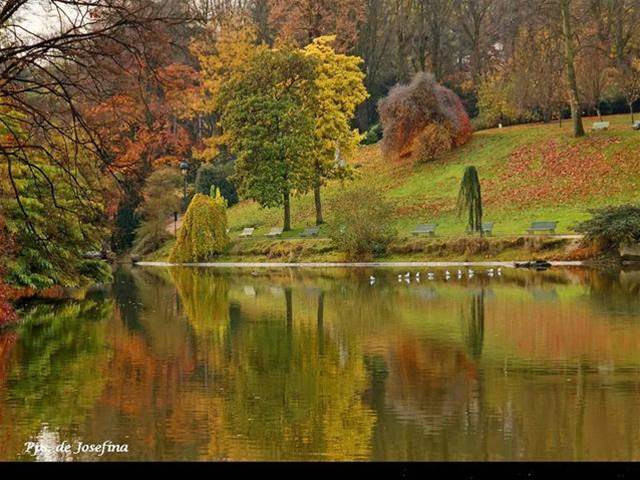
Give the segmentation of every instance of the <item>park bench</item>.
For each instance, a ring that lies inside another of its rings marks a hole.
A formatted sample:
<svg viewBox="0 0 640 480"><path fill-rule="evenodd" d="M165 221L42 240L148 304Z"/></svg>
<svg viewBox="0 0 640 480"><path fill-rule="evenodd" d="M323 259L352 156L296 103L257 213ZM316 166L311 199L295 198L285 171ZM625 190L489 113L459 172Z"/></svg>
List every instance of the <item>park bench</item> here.
<svg viewBox="0 0 640 480"><path fill-rule="evenodd" d="M633 129L636 130L640 130L640 121L635 121L632 126Z"/></svg>
<svg viewBox="0 0 640 480"><path fill-rule="evenodd" d="M242 232L240 233L239 237L251 237L253 234L255 230L255 228L244 228Z"/></svg>
<svg viewBox="0 0 640 480"><path fill-rule="evenodd" d="M301 235L301 236L306 237L318 236L320 229L317 225L313 227L309 227L304 230Z"/></svg>
<svg viewBox="0 0 640 480"><path fill-rule="evenodd" d="M532 222L531 227L527 231L530 235L538 232L547 232L554 233L558 222L554 221L538 221L536 222Z"/></svg>
<svg viewBox="0 0 640 480"><path fill-rule="evenodd" d="M494 223L495 222L485 222L487 223L482 223L482 233L491 236L493 231ZM468 234L473 233L469 230L466 230Z"/></svg>
<svg viewBox="0 0 640 480"><path fill-rule="evenodd" d="M416 229L411 233L414 235L428 235L435 236L435 231L437 227L437 224L421 224L416 227Z"/></svg>
<svg viewBox="0 0 640 480"><path fill-rule="evenodd" d="M269 233L265 234L265 236L270 237L277 237L283 234L283 228L275 227L277 228L272 228Z"/></svg>
<svg viewBox="0 0 640 480"><path fill-rule="evenodd" d="M609 126L610 126L610 122L594 122L592 126L592 130L595 131L599 131L608 130Z"/></svg>

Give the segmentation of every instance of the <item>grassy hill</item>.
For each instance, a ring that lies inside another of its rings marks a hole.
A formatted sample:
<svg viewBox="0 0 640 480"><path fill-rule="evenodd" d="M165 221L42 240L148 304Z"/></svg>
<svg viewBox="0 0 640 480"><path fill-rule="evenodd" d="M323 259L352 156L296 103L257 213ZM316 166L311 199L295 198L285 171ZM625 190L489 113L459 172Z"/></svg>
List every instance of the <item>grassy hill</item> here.
<svg viewBox="0 0 640 480"><path fill-rule="evenodd" d="M396 216L395 224L400 234L409 234L417 223L439 223L438 234L444 236L462 235L466 225L456 217L455 204L460 181L465 166L476 165L482 185L486 221L494 221L496 236L522 234L533 220L555 220L560 222L558 233L569 233L575 223L588 217L588 208L637 201L640 182L640 133L631 129L628 115L606 117L611 123L610 131L593 133L582 139L571 138L570 123L524 125L476 132L467 145L434 162L414 166L385 162L378 145L362 147L351 163L356 166L356 178L353 182L377 186L394 205ZM263 209L253 202L243 202L230 210L229 217L232 233L252 225L258 228L256 235L265 234L270 227L281 225L281 209ZM296 236L304 227L314 224L313 200L311 194L293 198L292 217L295 231L287 236ZM332 182L323 191L324 202L346 187L339 182ZM595 119L586 118L584 127L589 128ZM329 210L325 217L332 217Z"/></svg>
<svg viewBox="0 0 640 480"><path fill-rule="evenodd" d="M469 143L434 162L415 165L406 165L385 161L378 145L362 147L351 162L355 169L355 180L346 182L333 181L323 189L324 205L341 190L361 183L378 187L395 207L394 223L399 237L384 260L520 260L532 257L554 259L582 259L590 253L576 250L576 242L549 239L532 242L522 237L533 220L559 221L557 233L572 233L571 226L589 217L589 208L637 201L640 184L640 133L631 129L629 116L621 115L605 118L612 124L608 131L593 133L582 139L572 139L570 123L524 125L476 132ZM342 254L335 252L321 230L320 239L298 239L301 231L315 222L312 194L292 198L292 217L294 230L283 235L288 241L266 239L264 235L272 227L282 225L282 209L264 209L252 201L245 201L228 210L233 246L223 260L242 261L284 260L291 261L335 261L344 259ZM486 221L495 221L494 235L489 244L479 249L473 239L465 236L465 223L457 217L455 205L463 169L470 165L477 166L481 180ZM437 239L414 239L410 234L417 223L439 223ZM237 240L237 235L245 227L257 227L253 239ZM148 258L152 260L166 259L172 243ZM585 127L589 129L595 118L586 118ZM325 207L325 218L330 221L332 212Z"/></svg>

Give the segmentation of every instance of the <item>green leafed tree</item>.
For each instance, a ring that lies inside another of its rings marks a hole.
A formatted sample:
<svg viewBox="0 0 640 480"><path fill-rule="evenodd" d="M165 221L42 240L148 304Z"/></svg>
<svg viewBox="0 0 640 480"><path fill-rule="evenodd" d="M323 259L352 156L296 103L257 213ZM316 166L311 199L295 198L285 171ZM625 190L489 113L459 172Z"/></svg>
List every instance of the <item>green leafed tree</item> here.
<svg viewBox="0 0 640 480"><path fill-rule="evenodd" d="M14 118L20 118L18 112L0 109L0 135L4 140L0 149L4 158L0 165L0 216L5 220L4 233L15 248L0 257L0 267L8 284L35 290L45 289L57 285L73 287L89 281L106 281L110 279L110 269L105 262L84 259L86 252L103 250L102 240L105 234L103 198L99 195L84 197L83 192L99 192L102 179L97 177L84 150L79 148L73 169L76 174L74 182L69 180L68 171L71 167L55 156L56 152L31 151L30 156L24 155L18 147L28 138ZM58 145L65 146L63 138L54 138ZM34 136L33 142L38 142L38 137Z"/></svg>
<svg viewBox="0 0 640 480"><path fill-rule="evenodd" d="M479 232L482 236L482 224L483 214L481 188L477 170L474 166L468 166L465 170L460 187L457 203L458 209L458 213L461 218L467 217L467 227L470 232Z"/></svg>
<svg viewBox="0 0 640 480"><path fill-rule="evenodd" d="M291 229L291 196L295 193L304 193L310 189L313 181L314 117L309 99L315 96L316 88L314 83L315 61L299 50L284 46L280 48L258 51L243 69L223 86L221 93L222 126L236 160L236 173L233 179L238 186L241 194L256 201L264 207L284 207L284 231Z"/></svg>
<svg viewBox="0 0 640 480"><path fill-rule="evenodd" d="M175 263L190 263L206 261L217 255L221 254L229 244L229 237L227 231L227 220L225 200L219 195L215 198L201 194L196 194L192 200L184 217L183 225L178 233L178 238L170 256L170 262Z"/></svg>

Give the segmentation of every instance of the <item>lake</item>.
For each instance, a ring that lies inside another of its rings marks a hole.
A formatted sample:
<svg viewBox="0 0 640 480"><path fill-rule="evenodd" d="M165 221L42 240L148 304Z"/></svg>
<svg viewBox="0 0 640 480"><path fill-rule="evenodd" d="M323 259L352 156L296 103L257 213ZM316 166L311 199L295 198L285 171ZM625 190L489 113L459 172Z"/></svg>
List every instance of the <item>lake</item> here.
<svg viewBox="0 0 640 480"><path fill-rule="evenodd" d="M454 273L448 280L440 268L430 280L422 267L420 279L403 277L407 269L212 269L120 268L110 289L89 294L84 300L22 305L22 325L0 332L0 460L628 460L640 460L640 272L606 274L583 268L560 269L538 272L503 269L501 276L480 267L473 277ZM55 447L63 444L101 444L106 441L127 445L127 452L69 454ZM44 447L37 455L25 452L25 441Z"/></svg>

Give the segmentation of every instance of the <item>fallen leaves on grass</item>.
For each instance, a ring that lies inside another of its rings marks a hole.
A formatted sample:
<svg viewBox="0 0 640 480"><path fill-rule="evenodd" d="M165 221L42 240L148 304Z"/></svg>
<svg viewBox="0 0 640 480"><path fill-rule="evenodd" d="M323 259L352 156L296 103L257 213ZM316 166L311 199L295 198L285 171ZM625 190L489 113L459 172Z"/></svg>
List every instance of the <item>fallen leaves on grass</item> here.
<svg viewBox="0 0 640 480"><path fill-rule="evenodd" d="M573 143L563 143L554 139L517 148L509 157L502 172L495 179L484 182L487 203L505 203L513 206L522 207L538 204L552 204L561 203L565 204L594 196L607 195L620 190L619 175L612 174L617 170L616 163L625 154L619 152L609 158L605 151L607 147L621 142L618 137L592 137Z"/></svg>

